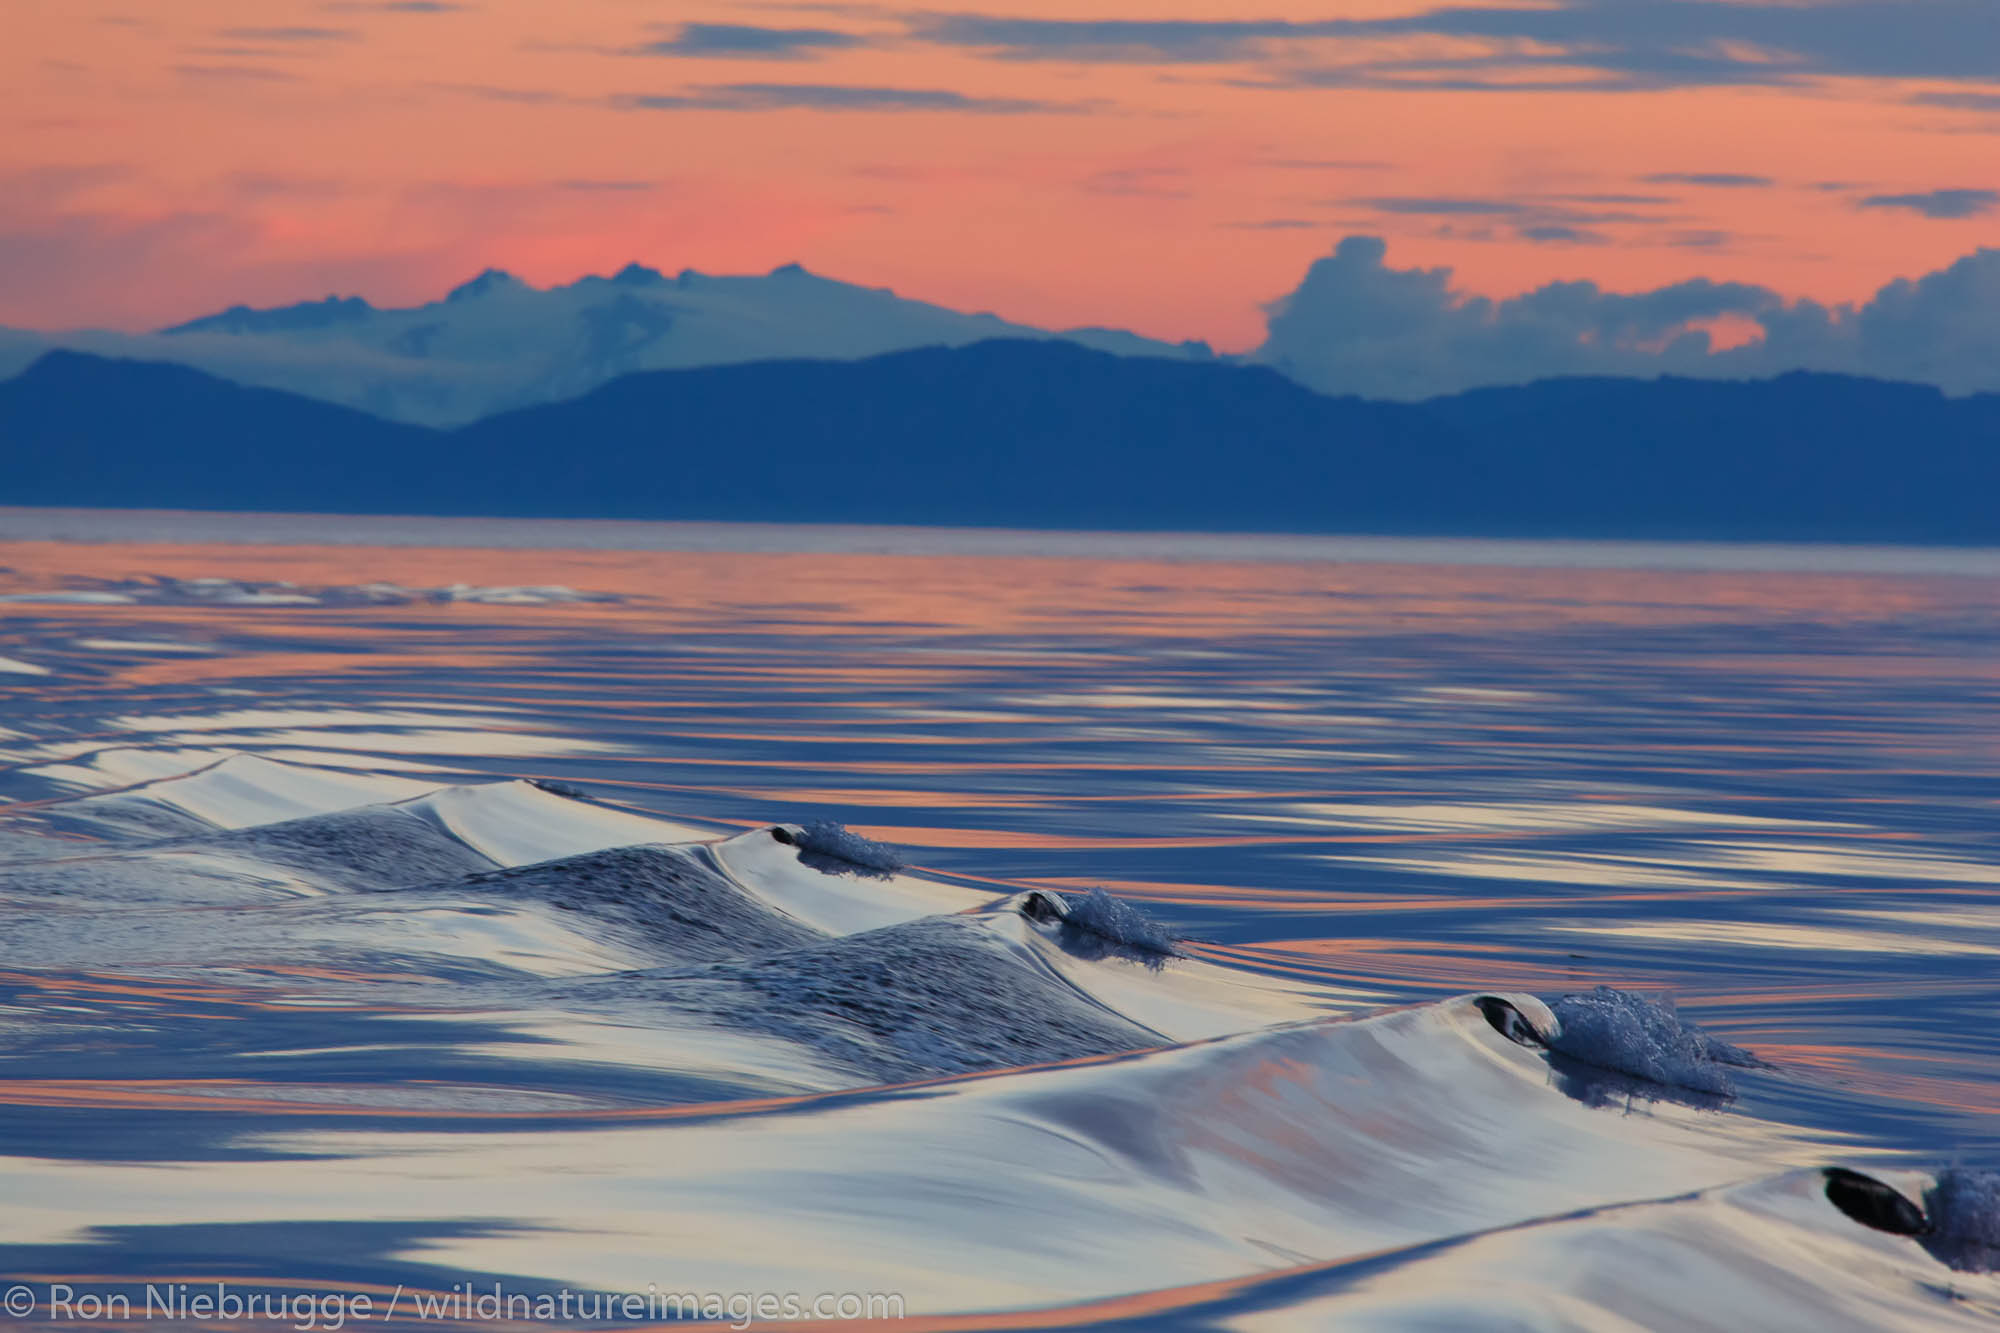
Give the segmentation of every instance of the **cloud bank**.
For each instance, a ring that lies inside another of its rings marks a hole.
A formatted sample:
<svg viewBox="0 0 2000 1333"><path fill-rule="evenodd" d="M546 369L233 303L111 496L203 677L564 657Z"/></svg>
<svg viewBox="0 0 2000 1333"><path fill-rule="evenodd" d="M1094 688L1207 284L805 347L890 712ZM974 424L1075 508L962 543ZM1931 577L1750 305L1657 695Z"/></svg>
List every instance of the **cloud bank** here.
<svg viewBox="0 0 2000 1333"><path fill-rule="evenodd" d="M804 3L770 6L820 16L867 20L864 30L687 23L675 38L639 47L642 54L776 60L811 58L834 50L934 46L1002 62L1241 68L1240 86L1279 88L1377 88L1411 90L1641 92L1675 88L1796 86L1830 79L1939 80L1985 85L1995 82L1992 54L2000 40L2000 8L1990 0L1483 0L1410 0L1402 13L1316 18L1042 17L1000 12L945 12L864 4ZM1990 110L2000 95L1983 86L1970 92L1916 93L1916 104ZM1686 184L1751 185L1755 179L1719 173L1674 178Z"/></svg>
<svg viewBox="0 0 2000 1333"><path fill-rule="evenodd" d="M1987 0L1518 0L1482 4L1412 5L1409 14L1319 20L1030 18L985 14L919 15L910 21L910 36L1004 60L1175 64L1259 63L1269 86L1348 86L1627 91L1700 86L1776 86L1829 77L1916 78L1991 81L1995 43L2000 40L2000 8ZM1434 39L1413 51L1406 44L1413 39Z"/></svg>
<svg viewBox="0 0 2000 1333"><path fill-rule="evenodd" d="M1953 394L2000 391L2000 249L1982 249L1937 272L1888 284L1864 305L1830 307L1754 285L1697 279L1633 294L1609 292L1588 281L1552 283L1511 300L1496 301L1455 290L1449 268L1399 270L1388 266L1384 241L1355 235L1313 265L1298 288L1267 308L1269 336L1252 357L1324 393L1415 400L1477 387L1576 375L1763 377L1801 368L1934 384ZM1718 350L1707 326L1724 318L1754 322L1762 336L1746 345Z"/></svg>
<svg viewBox="0 0 2000 1333"><path fill-rule="evenodd" d="M1911 210L1933 219L1955 220L1982 215L2000 205L2000 192L1978 188L1945 188L1920 193L1870 196L1860 201L1859 206L1865 208L1899 208Z"/></svg>

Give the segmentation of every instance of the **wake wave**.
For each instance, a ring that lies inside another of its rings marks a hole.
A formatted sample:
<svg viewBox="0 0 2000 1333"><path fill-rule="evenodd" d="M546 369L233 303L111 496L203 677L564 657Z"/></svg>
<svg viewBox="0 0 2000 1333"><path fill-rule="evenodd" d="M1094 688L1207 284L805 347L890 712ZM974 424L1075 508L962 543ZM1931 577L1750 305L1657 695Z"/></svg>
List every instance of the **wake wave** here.
<svg viewBox="0 0 2000 1333"><path fill-rule="evenodd" d="M1937 1173L1827 1170L1826 1148L1765 1122L1642 1098L1612 1113L1573 1086L1578 1067L1718 1099L1734 1094L1732 1071L1771 1068L1647 998L1607 988L1553 999L1497 992L1369 1013L1193 957L1142 908L1105 892L993 895L912 874L895 852L832 824L777 825L721 838L543 784L503 783L423 791L271 761L233 761L0 817L0 879L15 947L120 1002L157 979L159 1047L133 1055L130 1029L50 1030L62 1071L17 1094L82 1126L151 1087L133 1069L172 1069L161 1095L223 1139L208 1163L295 1140L285 1172L219 1177L204 1222L268 1229L275 1218L356 1226L379 1216L385 1181L426 1180L426 1216L505 1219L451 1243L465 1263L612 1290L664 1254L690 1288L791 1290L815 1261L853 1288L902 1292L916 1313L992 1312L1079 1302L1077 1318L1158 1317L1219 1326L1544 1327L1972 1328L2000 1314L2000 1175L1964 1167ZM154 1171L93 1202L102 1245L148 1246L137 1220L174 1214L181 1186ZM317 979L315 995L236 990L247 962ZM450 1033L437 1064L398 1063L388 1031ZM463 1127L510 1115L469 1170ZM318 1082L285 1072L308 1060L335 1061ZM223 1024L176 1017L195 1005L222 1006ZM365 1022L373 1039L328 1037ZM114 1271L94 1253L76 1271Z"/></svg>
<svg viewBox="0 0 2000 1333"><path fill-rule="evenodd" d="M824 942L825 934L780 912L726 876L704 847L628 846L472 875L410 891L414 894L529 903L589 919L591 930L620 935L659 957L694 963L734 959Z"/></svg>

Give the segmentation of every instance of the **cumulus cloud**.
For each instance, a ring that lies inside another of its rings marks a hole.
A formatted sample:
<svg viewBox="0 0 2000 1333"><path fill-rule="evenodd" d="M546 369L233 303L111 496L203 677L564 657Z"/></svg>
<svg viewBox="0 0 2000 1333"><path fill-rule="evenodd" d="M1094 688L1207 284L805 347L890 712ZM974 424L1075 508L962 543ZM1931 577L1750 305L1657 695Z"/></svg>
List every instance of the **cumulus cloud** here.
<svg viewBox="0 0 2000 1333"><path fill-rule="evenodd" d="M2000 193L1990 189L1972 188L1946 188L1917 193L1873 195L1861 200L1859 206L1863 208L1895 208L1911 210L1929 218L1947 220L1968 218L1991 212L2000 202Z"/></svg>
<svg viewBox="0 0 2000 1333"><path fill-rule="evenodd" d="M1476 387L1571 375L1677 375L1740 378L1811 369L1932 383L1954 393L2000 390L2000 250L1984 249L1922 279L1892 282L1865 305L1829 308L1808 300L1790 301L1763 286L1696 279L1638 293L1607 292L1591 282L1558 282L1501 302L1455 290L1449 268L1395 270L1380 238L1350 237L1312 266L1298 289L1268 307L1268 337L1253 357L1323 392L1412 400ZM1706 325L1725 317L1754 322L1763 336L1743 346L1717 351Z"/></svg>

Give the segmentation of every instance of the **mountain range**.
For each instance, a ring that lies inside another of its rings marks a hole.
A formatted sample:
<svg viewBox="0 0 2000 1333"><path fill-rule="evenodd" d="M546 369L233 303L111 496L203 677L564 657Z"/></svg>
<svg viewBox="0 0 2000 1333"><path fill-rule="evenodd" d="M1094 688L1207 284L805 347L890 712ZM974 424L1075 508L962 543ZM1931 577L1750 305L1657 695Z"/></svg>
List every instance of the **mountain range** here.
<svg viewBox="0 0 2000 1333"><path fill-rule="evenodd" d="M1951 399L1930 387L1803 372L1761 381L1572 379L1477 391L1411 404L1319 395L1270 369L1205 358L1119 355L1044 337L928 347L848 361L786 359L627 374L579 395L440 430L281 391L238 385L189 367L52 351L0 387L0 503L331 512L867 522L1063 527L2000 543L2000 394Z"/></svg>
<svg viewBox="0 0 2000 1333"><path fill-rule="evenodd" d="M1167 344L1109 328L1049 331L899 297L894 292L824 278L791 263L762 276L712 276L687 269L672 277L637 263L613 274L540 290L502 271L488 270L434 302L407 308L378 308L356 295L266 309L239 306L145 335L91 330L60 334L0 329L0 377L16 374L44 352L57 349L187 365L245 385L287 390L394 420L440 427L460 425L510 409L574 397L626 373L792 358L855 359L926 346L959 346L994 338L1059 339L1115 353L1209 360L1205 344Z"/></svg>

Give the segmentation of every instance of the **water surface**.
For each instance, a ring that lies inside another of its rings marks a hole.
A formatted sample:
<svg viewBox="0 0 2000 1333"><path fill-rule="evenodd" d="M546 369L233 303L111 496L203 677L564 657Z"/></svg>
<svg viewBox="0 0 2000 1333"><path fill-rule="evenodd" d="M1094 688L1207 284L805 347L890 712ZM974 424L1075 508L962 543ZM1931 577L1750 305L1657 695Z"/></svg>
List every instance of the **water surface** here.
<svg viewBox="0 0 2000 1333"><path fill-rule="evenodd" d="M1841 1232L1817 1200L1828 1164L1887 1173L2000 1165L2000 562L1993 554L538 527L510 550L494 524L425 521L341 538L267 519L163 520L126 542L102 516L0 528L4 1270L107 1282L225 1275L276 1290L445 1289L473 1279L610 1290L897 1292L925 1316L958 1312L1047 1325L1113 1318L1422 1327L1437 1289L1504 1297L1541 1327L1583 1254L1612 1263L1628 1302L1668 1235L1752 1236L1860 1284L1823 1307L1752 1283L1769 1310L1889 1328L1922 1298L1991 1313L1993 1282ZM1767 1067L1734 1072L1728 1100L1578 1092L1453 998L1554 998L1602 985L1666 997ZM751 893L700 945L494 870L628 844L729 839L722 879ZM1181 937L1183 960L1092 957L1022 915L1019 895L1096 889L1139 905ZM914 869L889 887L853 875L802 879L764 829L833 820L902 850ZM786 1025L835 983L760 959L834 940L842 984L878 971L895 994L862 1024L873 1036ZM342 851L278 849L257 828L300 816L423 798L435 841L400 822L330 825ZM937 1010L971 994L943 1045L913 1045L908 1006ZM892 925L887 951L852 970L854 930ZM1681 1293L1718 1327L1747 1327L1718 1297ZM557 785L423 796L518 777ZM1058 1024L1048 1006L1081 995L1090 1011Z"/></svg>

